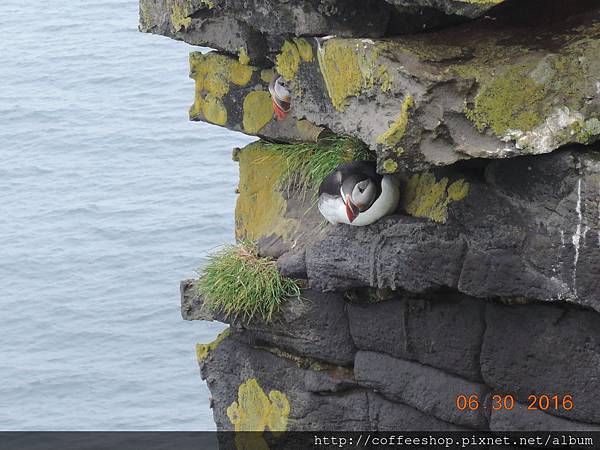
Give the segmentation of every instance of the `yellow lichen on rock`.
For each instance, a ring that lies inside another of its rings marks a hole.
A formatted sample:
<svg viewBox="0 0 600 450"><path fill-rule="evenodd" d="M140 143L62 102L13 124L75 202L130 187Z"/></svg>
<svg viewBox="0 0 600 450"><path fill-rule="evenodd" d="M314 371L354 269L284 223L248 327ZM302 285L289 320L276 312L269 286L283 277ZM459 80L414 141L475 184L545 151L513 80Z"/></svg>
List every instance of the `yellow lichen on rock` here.
<svg viewBox="0 0 600 450"><path fill-rule="evenodd" d="M303 38L296 38L292 41L286 40L284 43L280 52L276 57L276 70L286 80L292 80L296 75L300 66L301 61L310 62L313 60L313 51L311 45Z"/></svg>
<svg viewBox="0 0 600 450"><path fill-rule="evenodd" d="M314 58L313 57L313 49L310 43L306 39L302 38L295 38L294 41L298 49L300 55L303 61L308 62L312 62Z"/></svg>
<svg viewBox="0 0 600 450"><path fill-rule="evenodd" d="M241 86L246 86L250 81L253 73L257 67L242 64L235 59L225 55L213 52L204 54L199 52L192 52L190 55L190 76L204 89L214 95L220 97L224 96L229 90L229 84L232 83Z"/></svg>
<svg viewBox="0 0 600 450"><path fill-rule="evenodd" d="M142 30L149 30L154 24L152 15L151 15L147 5L144 3L140 2L139 12L140 14L140 23Z"/></svg>
<svg viewBox="0 0 600 450"><path fill-rule="evenodd" d="M328 93L333 105L338 111L346 110L348 97L357 96L367 90L371 89L377 85L385 92L391 89L392 78L386 66L377 63L379 52L377 48L355 39L332 39L327 41L318 49L317 54L320 70L323 76Z"/></svg>
<svg viewBox="0 0 600 450"><path fill-rule="evenodd" d="M513 67L496 76L488 83L484 84L475 98L473 109L467 109L466 114L469 119L473 121L477 128L482 131L489 126L496 135L503 135L507 130L517 129L523 131L529 131L541 122L543 116L547 115L548 111L542 111L539 106L546 96L546 90L544 85L536 82L528 76L526 68Z"/></svg>
<svg viewBox="0 0 600 450"><path fill-rule="evenodd" d="M261 78L262 81L266 83L270 83L274 75L274 70L272 69L263 69L260 74Z"/></svg>
<svg viewBox="0 0 600 450"><path fill-rule="evenodd" d="M256 68L252 66L242 64L234 58L214 52L207 53L193 52L190 56L190 77L195 80L195 100L190 110L190 118L195 119L202 118L201 114L210 122L221 125L225 125L227 121L227 111L222 99L229 92L231 84L245 86L249 83Z"/></svg>
<svg viewBox="0 0 600 450"><path fill-rule="evenodd" d="M273 111L269 92L263 91L251 91L245 98L243 104L243 125L245 133L253 134L257 133L266 125L270 122L273 117Z"/></svg>
<svg viewBox="0 0 600 450"><path fill-rule="evenodd" d="M243 65L248 65L250 61L250 59L246 48L245 47L241 47L239 50L239 52L238 61Z"/></svg>
<svg viewBox="0 0 600 450"><path fill-rule="evenodd" d="M286 217L287 203L279 189L280 180L287 168L287 164L284 158L276 151L265 147L263 143L257 142L247 146L239 152L240 177L239 186L239 196L237 201L235 213L236 235L237 239L247 239L255 241L264 236L275 235L286 239L297 229L299 224L297 220Z"/></svg>
<svg viewBox="0 0 600 450"><path fill-rule="evenodd" d="M386 159L383 163L383 171L386 173L395 173L397 170L398 166L397 162L391 159Z"/></svg>
<svg viewBox="0 0 600 450"><path fill-rule="evenodd" d="M269 450L269 446L261 433L268 429L276 436L287 430L288 417L290 412L290 405L286 395L280 391L274 390L269 392L268 397L254 377L241 384L238 390L238 399L227 408L227 416L233 425L236 432L235 443L237 450Z"/></svg>
<svg viewBox="0 0 600 450"><path fill-rule="evenodd" d="M354 45L349 44L347 41L333 40L325 43L318 51L318 58L320 69L333 105L336 109L341 110L345 109L346 105L346 99L351 96L356 96L360 94L362 90L363 82L362 74L359 67L359 61L357 51Z"/></svg>
<svg viewBox="0 0 600 450"><path fill-rule="evenodd" d="M409 118L409 110L414 104L414 98L409 94L407 94L402 104L400 113L396 119L384 133L377 137L376 142L383 145L388 148L393 148L400 142L406 131Z"/></svg>
<svg viewBox="0 0 600 450"><path fill-rule="evenodd" d="M481 40L472 48L473 56L469 58L462 58L449 66L450 73L462 79L476 81L478 88L473 101L466 105L465 114L480 132L488 130L500 138L509 140L516 139L518 148L536 153L567 142L578 142L578 135L569 135L569 127L586 107L586 95L595 94L595 87L589 83L589 73L598 73L600 65L600 44L596 38L598 29L594 31L586 30L594 37L575 39L550 53L541 53L520 45L502 45L510 34L494 34Z"/></svg>
<svg viewBox="0 0 600 450"><path fill-rule="evenodd" d="M238 399L231 404L227 409L227 416L233 425L236 432L245 431L263 432L267 429L272 432L281 432L286 431L290 409L289 401L286 395L280 391L274 390L269 392L268 396L260 386L255 378L251 378L239 386L238 393Z"/></svg>
<svg viewBox="0 0 600 450"><path fill-rule="evenodd" d="M208 344L196 344L196 354L198 362L200 362L206 359L211 351L214 351L223 340L228 337L231 333L229 328L227 328L218 335L215 340Z"/></svg>
<svg viewBox="0 0 600 450"><path fill-rule="evenodd" d="M445 177L438 181L433 173L429 172L422 173L413 175L408 181L402 193L401 203L406 212L416 217L428 218L439 223L446 223L448 216L448 207L450 203L462 200L469 194L469 183L462 179L456 181L448 186L449 180Z"/></svg>
<svg viewBox="0 0 600 450"><path fill-rule="evenodd" d="M187 31L188 28L191 24L192 20L190 16L192 9L192 5L191 0L182 0L179 2L173 2L171 10L171 23L173 28L176 32L181 31L182 28Z"/></svg>
<svg viewBox="0 0 600 450"><path fill-rule="evenodd" d="M469 191L469 183L462 179L460 179L449 185L447 190L449 202L455 201L459 201L463 199L468 195Z"/></svg>
<svg viewBox="0 0 600 450"><path fill-rule="evenodd" d="M276 58L276 68L278 73L286 80L291 80L295 77L300 65L301 58L299 50L296 44L290 41L285 41L280 52Z"/></svg>
<svg viewBox="0 0 600 450"><path fill-rule="evenodd" d="M230 65L230 79L232 83L241 86L246 86L250 81L253 73L256 68L251 66L245 65L238 62L234 62L232 61Z"/></svg>
<svg viewBox="0 0 600 450"><path fill-rule="evenodd" d="M218 98L209 93L206 95L202 101L202 112L206 120L214 124L224 126L227 121L227 111L222 101Z"/></svg>

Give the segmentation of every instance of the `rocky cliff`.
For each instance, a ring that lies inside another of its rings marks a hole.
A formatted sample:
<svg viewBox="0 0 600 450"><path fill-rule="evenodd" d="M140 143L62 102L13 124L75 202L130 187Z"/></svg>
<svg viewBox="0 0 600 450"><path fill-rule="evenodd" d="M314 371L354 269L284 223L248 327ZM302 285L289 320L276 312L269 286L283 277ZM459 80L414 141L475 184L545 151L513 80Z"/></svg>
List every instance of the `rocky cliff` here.
<svg viewBox="0 0 600 450"><path fill-rule="evenodd" d="M193 280L182 282L182 314L185 320L218 320L231 325L215 342L196 347L202 376L211 390L215 421L219 430L600 430L600 144L600 46L600 7L595 1L467 0L140 0L140 29L218 50L190 54L190 75L196 86L189 117L258 136L261 140L233 153L240 167L239 197L236 209L236 238L257 242L259 254L274 260L281 275L301 281L302 297L285 302L271 320L241 318L208 309ZM290 176L290 155L309 149L308 159L320 154L330 137L351 136L376 160L380 173L396 174L401 180L401 203L396 213L366 227L324 225L314 205L314 185ZM283 76L292 94L292 112L282 120L275 119L267 86L274 76Z"/></svg>

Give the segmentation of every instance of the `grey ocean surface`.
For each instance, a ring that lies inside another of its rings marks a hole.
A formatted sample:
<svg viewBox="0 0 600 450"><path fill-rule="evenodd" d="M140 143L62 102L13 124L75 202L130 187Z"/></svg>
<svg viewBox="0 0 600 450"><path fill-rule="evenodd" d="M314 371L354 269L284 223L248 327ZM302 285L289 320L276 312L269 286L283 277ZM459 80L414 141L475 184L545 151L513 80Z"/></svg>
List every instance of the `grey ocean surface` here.
<svg viewBox="0 0 600 450"><path fill-rule="evenodd" d="M54 0L3 0L0 4L0 430L203 430L214 429L206 385L199 378L194 348L196 342L209 342L222 327L217 324L183 322L179 312L179 280L194 275L193 269L201 266L207 253L220 244L232 241L237 165L231 161L231 147L247 144L250 138L208 125L188 122L187 110L193 99L193 82L187 78L189 45L137 32L138 0L92 0L73 2Z"/></svg>

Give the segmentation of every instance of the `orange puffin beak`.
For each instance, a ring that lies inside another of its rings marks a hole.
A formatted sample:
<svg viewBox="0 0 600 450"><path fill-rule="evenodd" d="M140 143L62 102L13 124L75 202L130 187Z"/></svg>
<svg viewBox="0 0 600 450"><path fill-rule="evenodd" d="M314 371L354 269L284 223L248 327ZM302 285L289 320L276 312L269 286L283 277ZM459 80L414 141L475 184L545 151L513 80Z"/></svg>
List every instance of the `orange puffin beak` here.
<svg viewBox="0 0 600 450"><path fill-rule="evenodd" d="M357 206L354 205L351 200L349 194L347 194L345 200L346 212L348 219L351 223L355 220L358 215L360 211Z"/></svg>

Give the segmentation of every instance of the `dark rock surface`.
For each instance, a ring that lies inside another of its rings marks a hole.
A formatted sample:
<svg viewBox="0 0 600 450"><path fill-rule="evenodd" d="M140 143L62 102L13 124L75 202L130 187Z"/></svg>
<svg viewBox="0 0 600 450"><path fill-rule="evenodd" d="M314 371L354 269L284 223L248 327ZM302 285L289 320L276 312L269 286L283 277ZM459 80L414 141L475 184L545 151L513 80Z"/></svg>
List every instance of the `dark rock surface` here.
<svg viewBox="0 0 600 450"><path fill-rule="evenodd" d="M573 432L596 431L600 431L600 427L589 424L578 422L557 417L546 413L540 410L528 410L525 404L515 403L514 409L510 410L501 409L492 411L490 419L490 430L495 431L513 431L517 432L536 431L569 431Z"/></svg>
<svg viewBox="0 0 600 450"><path fill-rule="evenodd" d="M280 273L284 276L296 279L307 279L305 256L305 250L304 248L298 251L289 251L280 256L277 260L277 266Z"/></svg>
<svg viewBox="0 0 600 450"><path fill-rule="evenodd" d="M281 314L272 322L268 324L257 320L239 326L251 331L252 340L258 345L267 344L304 356L334 364L349 365L354 361L355 348L350 335L348 321L345 311L345 304L339 294L324 294L309 290L304 290L300 302L289 302L284 306Z"/></svg>
<svg viewBox="0 0 600 450"><path fill-rule="evenodd" d="M358 349L381 352L403 359L414 360L472 380L481 380L479 357L485 326L484 314L485 304L480 301L448 294L439 298L429 300L400 298L375 304L349 305L348 310L351 334Z"/></svg>
<svg viewBox="0 0 600 450"><path fill-rule="evenodd" d="M497 5L503 3L504 0L474 1L445 0L385 0L389 3L401 8L406 7L414 7L416 6L436 9L444 12L449 15L458 15L473 18L477 17Z"/></svg>
<svg viewBox="0 0 600 450"><path fill-rule="evenodd" d="M350 334L348 320L345 311L345 304L339 293L324 294L309 290L303 290L301 301L286 302L279 313L270 324L258 319L247 322L217 313L209 313L204 306L202 298L194 294L193 282L187 281L182 283L182 315L185 320L215 320L230 324L233 329L246 332L244 338L256 346L271 346L306 357L335 364L348 365L354 361L355 348Z"/></svg>
<svg viewBox="0 0 600 450"><path fill-rule="evenodd" d="M215 420L219 426L228 430L232 423L222 412L235 400L232 396L240 385L255 377L265 390L276 389L286 393L291 406L289 429L317 429L319 422L338 430L366 428L372 430L459 430L463 429L528 431L535 430L594 430L598 428L597 411L598 348L594 348L600 316L582 309L561 305L503 305L463 297L451 300L394 299L375 304L347 305L347 311L337 310L338 319L346 320L346 313L352 326L346 333L353 336L359 349L350 367L337 366L335 361L347 364L346 358L326 353L324 341L320 347L308 340L304 347L298 334L308 335L307 330L294 331L294 321L313 318L308 326L312 335L327 336L329 321L315 322L318 312L312 309L306 316L298 315L294 308L287 308L280 312L272 324L243 324L232 322L230 337L208 345L208 353L200 359L203 376L207 378L214 398L225 398L226 405L215 406ZM548 410L528 410L529 395L559 395L558 409L551 398ZM394 345L404 339L403 333L395 334L394 320L416 333L408 338L415 346L409 354ZM515 401L510 410L493 409L492 394L512 395ZM473 410L460 410L457 405L457 396L477 397L478 407ZM455 367L447 367L461 344L474 355L455 359ZM333 297L314 294L321 308L328 308L327 302L338 302ZM571 411L565 411L563 399L566 394L573 403ZM350 404L355 402L364 415L349 412ZM473 381L466 376L483 374L483 381ZM343 345L333 344L328 349L343 349ZM303 415L312 408L318 408L313 414ZM480 365L472 360L480 354ZM469 323L478 331L466 330ZM405 359L421 359L426 364ZM334 414L330 408L343 408ZM454 339L443 332L456 334ZM324 397L317 401L313 395Z"/></svg>
<svg viewBox="0 0 600 450"><path fill-rule="evenodd" d="M370 425L370 430L385 431L412 430L415 431L463 431L468 429L437 419L430 415L425 414L416 409L401 403L394 403L377 394L369 393L368 400L369 407Z"/></svg>
<svg viewBox="0 0 600 450"><path fill-rule="evenodd" d="M285 2L274 0L140 0L140 27L142 31L160 34L182 40L194 45L206 46L236 54L244 47L252 60L264 60L265 53L278 51L286 38L294 36L333 34L343 36L364 36L377 37L385 34L393 8L379 0L328 0L324 1L304 0Z"/></svg>
<svg viewBox="0 0 600 450"><path fill-rule="evenodd" d="M354 370L356 379L359 385L374 389L387 398L404 403L422 412L444 421L453 423L470 428L485 429L488 424L484 408L471 411L459 411L456 406L456 399L458 395L473 394L478 395L480 399L484 399L488 392L488 388L482 384L470 382L433 368L416 363L393 358L387 355L380 353L359 351L356 356Z"/></svg>
<svg viewBox="0 0 600 450"><path fill-rule="evenodd" d="M236 54L243 48L252 61L265 61L265 55L278 52L286 39L296 36L316 36L333 35L343 37L373 37L420 32L426 29L455 24L466 19L479 16L503 0L486 2L467 2L448 0L421 0L417 1L393 0L299 0L294 2L271 0L140 0L140 31L164 35L196 45L205 46Z"/></svg>
<svg viewBox="0 0 600 450"><path fill-rule="evenodd" d="M486 312L487 327L483 343L481 358L482 373L486 383L500 391L512 394L523 404L530 405L530 395L559 395L561 406L563 395L573 396L574 407L570 410L551 408L550 413L579 421L600 423L600 413L598 406L600 387L600 315L583 310L567 309L545 305L511 306L490 305Z"/></svg>
<svg viewBox="0 0 600 450"><path fill-rule="evenodd" d="M227 410L238 398L238 387L249 380L256 380L260 387L266 394L274 390L280 391L290 404L288 428L296 430L327 430L332 429L361 430L368 429L369 419L366 392L359 390L341 392L334 395L323 395L312 392L314 374L312 370L299 368L294 362L274 355L266 351L254 349L232 337L224 340L201 364L201 372L211 391L214 402L213 409L216 424L219 430L233 430L232 422L227 415ZM263 414L262 410L248 410L248 414ZM335 383L335 379L324 372L320 375L330 378L330 383Z"/></svg>
<svg viewBox="0 0 600 450"><path fill-rule="evenodd" d="M196 293L194 284L194 280L185 280L180 282L181 312L183 320L202 320L209 321L218 320L222 317L215 318L216 315L203 306L204 302L203 298Z"/></svg>
<svg viewBox="0 0 600 450"><path fill-rule="evenodd" d="M364 286L399 289L417 293L426 293L436 289L449 288L475 297L486 298L528 299L548 302L566 301L600 310L600 246L598 240L600 233L599 215L600 201L600 161L595 151L584 152L573 150L559 152L549 155L493 162L485 168L484 178L474 178L469 171L456 171L468 184L468 192L462 200L445 204L436 193L442 174L438 174L427 183L417 175L404 185L405 195L410 195L416 177L423 207L404 200L403 205L415 214L434 219L447 219L445 224L404 216L389 216L368 227L331 226L329 234L306 250L306 263L308 278L313 288L323 290L342 290Z"/></svg>

